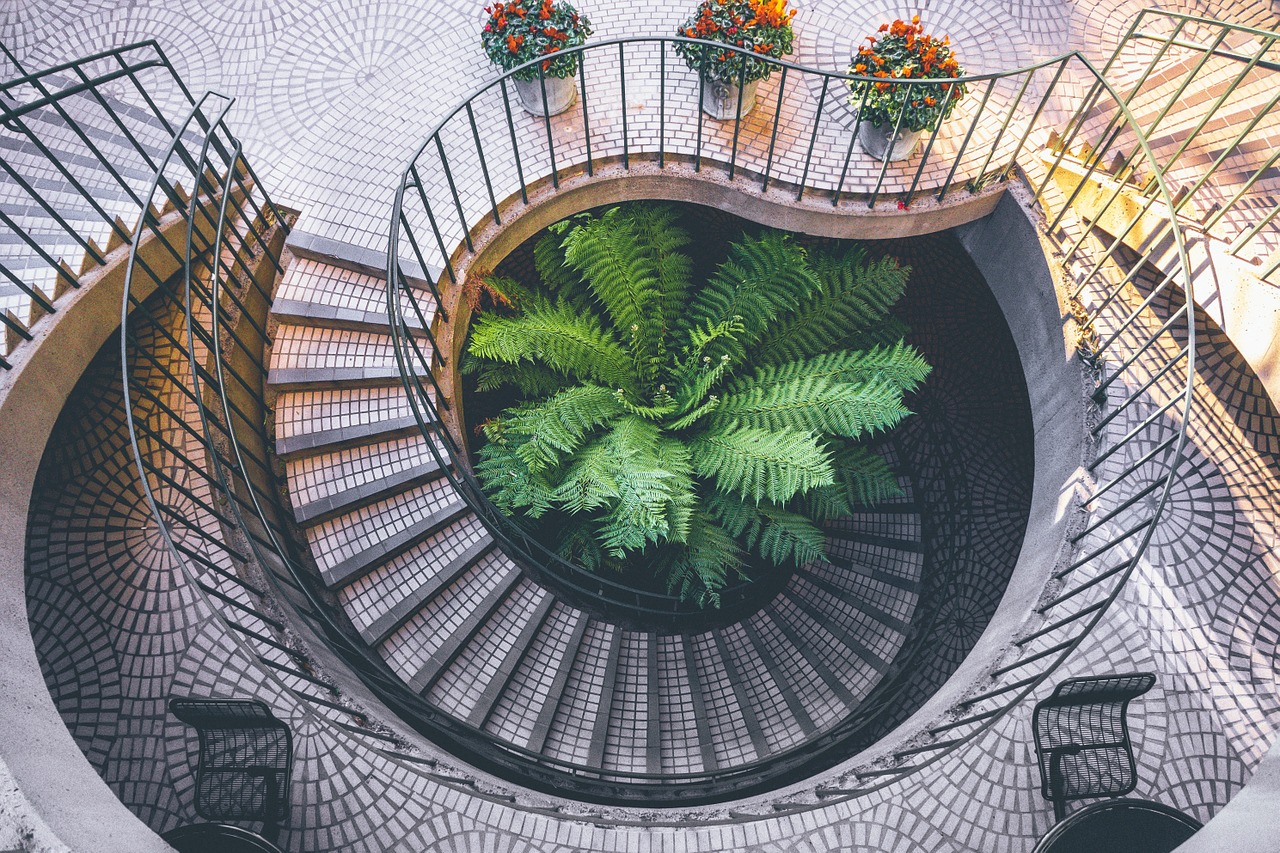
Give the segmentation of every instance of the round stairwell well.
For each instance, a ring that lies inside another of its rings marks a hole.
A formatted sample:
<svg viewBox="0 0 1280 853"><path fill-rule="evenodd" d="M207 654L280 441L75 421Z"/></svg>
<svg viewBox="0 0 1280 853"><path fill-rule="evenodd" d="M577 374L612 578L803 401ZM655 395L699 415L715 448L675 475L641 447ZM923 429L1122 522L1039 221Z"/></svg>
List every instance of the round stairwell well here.
<svg viewBox="0 0 1280 853"><path fill-rule="evenodd" d="M273 353L272 380L280 392L276 410L277 450L285 453L291 499L320 570L348 619L414 693L501 741L561 764L564 771L595 773L616 784L612 798L625 803L627 782L649 787L663 775L668 797L689 804L718 797L703 777L752 770L726 797L798 779L864 749L913 713L957 667L993 615L1019 556L1031 498L1031 415L1018 354L996 301L955 237L938 236L866 244L871 258L891 253L913 270L897 313L935 371L908 403L917 414L879 443L899 476L904 495L827 525L830 564L808 564L726 612L689 613L678 625L660 624L622 601L577 596L549 571L522 572L465 504L419 435L395 437L403 422L390 417L385 434L366 426L396 390L374 373L334 379L328 367L387 356L376 335L281 321ZM287 271L278 296L290 304L320 299L343 272L302 260ZM706 225L699 243L750 224L707 208L689 208L689 221ZM329 445L294 451L304 438L346 418L365 421L351 431L332 431ZM497 265L499 274L528 274L532 240ZM800 238L813 248L838 248L839 241ZM660 805L662 795L645 791L643 802Z"/></svg>

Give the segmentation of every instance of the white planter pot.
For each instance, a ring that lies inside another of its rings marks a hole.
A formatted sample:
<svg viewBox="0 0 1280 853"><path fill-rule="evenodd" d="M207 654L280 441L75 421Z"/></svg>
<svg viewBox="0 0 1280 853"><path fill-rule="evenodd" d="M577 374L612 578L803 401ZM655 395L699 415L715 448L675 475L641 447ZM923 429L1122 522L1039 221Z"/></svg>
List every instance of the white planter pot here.
<svg viewBox="0 0 1280 853"><path fill-rule="evenodd" d="M908 159L913 155L923 131L900 130L894 135L892 124L887 122L877 127L867 121L859 124L858 139L863 150L875 159L881 161L896 161Z"/></svg>
<svg viewBox="0 0 1280 853"><path fill-rule="evenodd" d="M535 116L556 115L569 109L576 100L577 91L574 79L570 77L545 77L543 81L536 79L530 81L514 80L514 84L523 108L527 112ZM544 109L542 82L545 82L546 104Z"/></svg>
<svg viewBox="0 0 1280 853"><path fill-rule="evenodd" d="M730 120L746 115L754 108L759 80L748 82L741 89L741 110L738 109L739 99L739 87L735 84L724 83L703 78L702 83L702 108L705 113L718 120Z"/></svg>

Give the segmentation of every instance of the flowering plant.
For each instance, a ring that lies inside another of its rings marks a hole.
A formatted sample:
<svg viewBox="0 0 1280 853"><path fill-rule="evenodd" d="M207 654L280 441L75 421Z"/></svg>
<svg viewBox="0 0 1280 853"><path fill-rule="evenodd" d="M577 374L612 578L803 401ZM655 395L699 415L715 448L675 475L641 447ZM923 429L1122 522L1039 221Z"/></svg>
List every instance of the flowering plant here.
<svg viewBox="0 0 1280 853"><path fill-rule="evenodd" d="M880 26L881 37L867 36L870 46L860 47L849 69L850 73L880 78L880 82L850 81L850 104L861 109L859 117L877 127L887 123L904 131L931 130L942 120L948 117L967 91L964 83L893 83L889 80L916 81L957 78L964 74L946 37L940 40L924 33L918 14L909 24L901 20Z"/></svg>
<svg viewBox="0 0 1280 853"><path fill-rule="evenodd" d="M582 17L570 3L550 0L507 0L484 8L490 17L482 32L482 45L491 62L507 71L539 57L552 55L566 48L580 46L593 31L588 19ZM568 78L577 71L578 53L543 59L541 70L546 77ZM538 66L531 67L515 75L517 80L538 80Z"/></svg>
<svg viewBox="0 0 1280 853"><path fill-rule="evenodd" d="M794 34L791 21L797 10L786 8L788 0L702 0L697 9L677 30L677 35L717 42L746 49L767 57L778 58L791 53ZM745 83L768 78L774 69L771 65L734 51L720 51L686 43L677 43L675 49L691 68L701 71L708 78L724 83L737 84L740 79Z"/></svg>

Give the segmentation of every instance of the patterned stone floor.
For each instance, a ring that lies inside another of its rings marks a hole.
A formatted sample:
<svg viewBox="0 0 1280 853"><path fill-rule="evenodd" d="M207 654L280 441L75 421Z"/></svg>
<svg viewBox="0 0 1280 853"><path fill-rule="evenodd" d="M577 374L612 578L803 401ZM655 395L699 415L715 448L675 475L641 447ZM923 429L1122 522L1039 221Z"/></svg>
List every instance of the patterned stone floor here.
<svg viewBox="0 0 1280 853"><path fill-rule="evenodd" d="M0 9L0 37L30 69L43 67L112 45L155 37L194 92L212 89L238 98L228 123L245 141L247 153L278 200L303 211L302 230L381 250L385 247L386 210L397 174L422 137L464 94L493 76L475 36L483 16L481 0L207 0L78 0L13 0ZM911 6L876 0L857 4L842 0L798 0L796 61L841 71L854 46L885 20L919 11L930 31L949 34L971 73L1017 68L1077 48L1094 61L1106 58L1138 10L1146 6L1212 15L1244 23L1274 27L1280 17L1276 3L1109 0L1094 3L1063 0L936 0ZM578 5L596 25L596 38L671 33L687 12L688 0L653 0L639 17L634 4L603 0L583 0ZM780 159L802 160L805 139L781 139ZM629 100L640 103L652 94L652 81L634 80Z"/></svg>
<svg viewBox="0 0 1280 853"><path fill-rule="evenodd" d="M304 229L376 247L391 178L421 133L465 91L490 75L472 36L481 4L457 1L424 3L297 0L60 3L17 0L0 9L0 36L34 67L139 38L157 37L194 88L216 88L241 97L233 121L280 199L305 209ZM1141 780L1138 792L1209 818L1243 785L1276 734L1280 691L1274 663L1280 638L1276 521L1280 489L1276 412L1255 377L1212 323L1201 317L1195 429L1170 516L1134 581L1082 649L1054 679L1109 670L1148 669L1161 673L1159 685L1132 709ZM1012 713L981 739L937 764L929 774L859 800L786 817L720 822L701 830L635 829L538 815L481 800L427 780L409 764L331 740L301 713L289 719L299 737L300 775L315 787L291 847L308 850L543 851L751 850L755 853L848 850L1020 851L1052 820L1038 793L1027 714ZM56 655L58 644L86 651L62 655L66 669L52 675L103 698L92 707L108 721L135 713L151 722L112 744L89 735L100 723L67 710L89 756L118 752L127 768L155 767L157 737L175 757L190 746L182 730L161 728L159 708L124 708L120 683L165 677L176 686L231 693L254 681L252 665L238 658L162 572L149 577L121 572L85 589L109 589L118 616L144 628L154 656L104 644L105 597L63 601L49 578L31 577L43 648ZM1133 0L1089 4L1021 1L967 3L925 3L925 22L974 46L968 61L987 69L1016 65L1075 46L1096 59L1105 56L1141 5ZM839 63L848 43L885 17L910 11L867 3L855 11L834 0L805 0L798 56ZM634 5L582 2L603 36L668 30L685 4L660 0L637 28ZM86 488L87 511L119 520L118 539L105 545L108 556L130 538L154 541L154 531L116 496ZM119 781L153 804L160 826L186 819L183 791L126 771ZM1168 6L1273 27L1280 13L1275 4L1222 2ZM130 605L156 595L172 606L153 614ZM181 649L202 648L197 660Z"/></svg>

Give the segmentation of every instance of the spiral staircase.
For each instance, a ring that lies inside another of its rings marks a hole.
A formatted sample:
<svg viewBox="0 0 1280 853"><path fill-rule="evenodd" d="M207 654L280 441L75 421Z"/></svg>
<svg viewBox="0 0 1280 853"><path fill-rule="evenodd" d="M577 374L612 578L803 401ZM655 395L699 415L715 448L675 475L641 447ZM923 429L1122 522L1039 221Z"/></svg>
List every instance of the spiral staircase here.
<svg viewBox="0 0 1280 853"><path fill-rule="evenodd" d="M664 62L672 39L627 38L585 48L579 111L560 118L514 117L505 77L474 92L430 132L398 182L386 269L372 268L368 255L291 236L298 214L274 204L227 125L228 98L191 95L158 45L136 45L30 75L17 65L5 90L4 161L14 195L3 212L6 340L0 372L0 427L6 438L5 527L24 539L11 561L34 657L15 656L5 677L13 698L30 695L33 672L56 710L19 713L3 757L18 792L19 849L165 849L154 834L191 820L190 735L163 707L168 695L255 696L291 724L299 743L293 811L281 841L288 849L561 850L1021 849L1049 826L1030 755L1029 708L1058 678L1127 666L1158 671L1163 682L1136 713L1143 791L1215 820L1192 845L1269 837L1227 804L1257 767L1259 781L1238 799L1266 801L1267 748L1280 708L1273 661L1280 623L1273 562L1278 425L1268 365L1242 305L1275 274L1272 33L1176 14L1142 13L1101 72L1076 54L973 80L973 107L905 167L865 162L853 151L838 74L788 65L757 119L712 125L697 108L697 84ZM716 617L550 560L484 500L467 468L456 363L469 320L460 282L519 253L518 245L564 214L625 196L691 199L830 236L904 234L880 248L910 258L926 281L955 280L920 299L941 382L918 401L919 417L879 448L899 470L904 496L828 526L832 563L806 566L765 598L745 592ZM657 122L586 78L587 62L603 79L659 70Z"/></svg>

